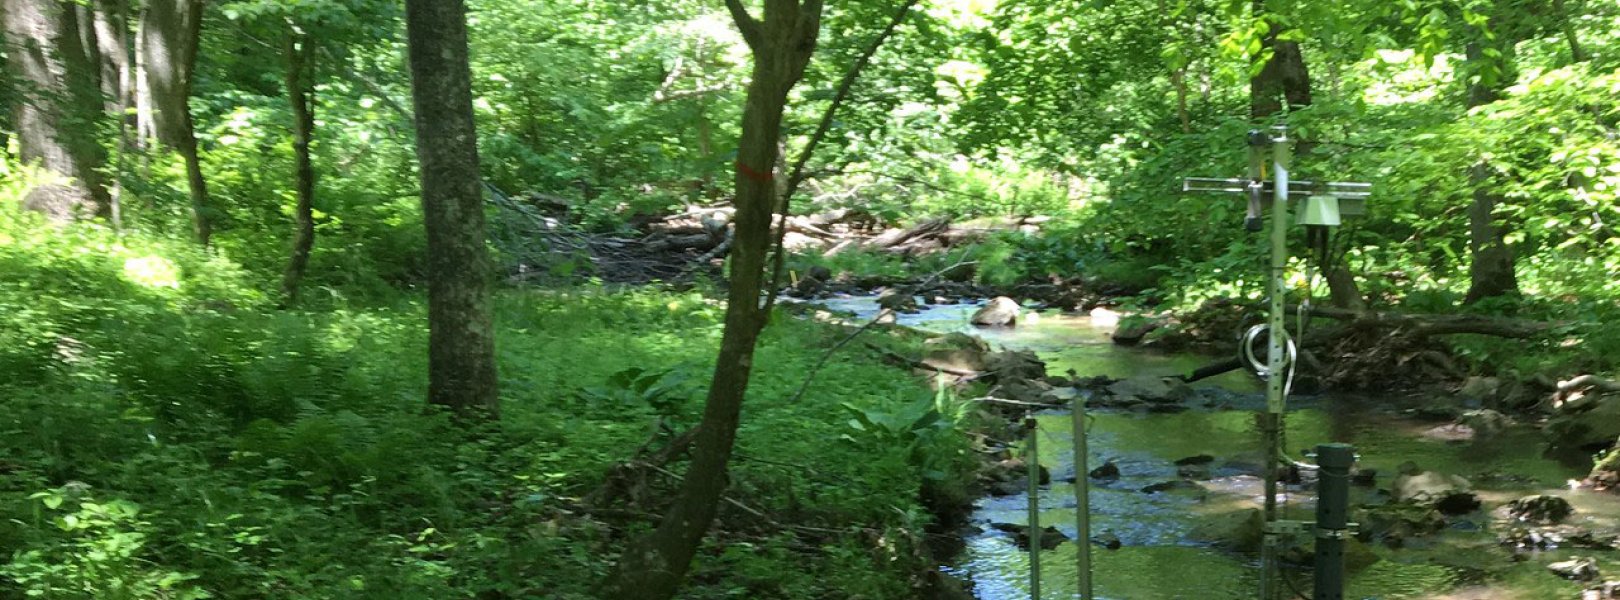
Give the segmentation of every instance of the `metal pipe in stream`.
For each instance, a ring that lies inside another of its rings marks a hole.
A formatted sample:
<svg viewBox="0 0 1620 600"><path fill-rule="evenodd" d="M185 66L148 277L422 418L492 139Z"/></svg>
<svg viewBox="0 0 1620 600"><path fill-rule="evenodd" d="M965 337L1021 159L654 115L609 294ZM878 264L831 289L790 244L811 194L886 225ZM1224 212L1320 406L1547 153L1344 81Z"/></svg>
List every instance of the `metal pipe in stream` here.
<svg viewBox="0 0 1620 600"><path fill-rule="evenodd" d="M1028 484L1028 528L1031 599L1041 600L1041 580L1040 557L1042 549L1042 533L1039 514L1039 489L1040 481L1038 445L1039 430L1037 420L1032 416L1027 416L1024 423L1028 434L1025 456Z"/></svg>
<svg viewBox="0 0 1620 600"><path fill-rule="evenodd" d="M1086 426L1086 402L1088 397L1086 393L1076 394L1072 402L1072 428L1074 441L1075 487L1077 530L1076 548L1077 554L1077 588L1080 600L1094 600L1091 578L1091 551L1089 513L1089 489L1088 444Z"/></svg>

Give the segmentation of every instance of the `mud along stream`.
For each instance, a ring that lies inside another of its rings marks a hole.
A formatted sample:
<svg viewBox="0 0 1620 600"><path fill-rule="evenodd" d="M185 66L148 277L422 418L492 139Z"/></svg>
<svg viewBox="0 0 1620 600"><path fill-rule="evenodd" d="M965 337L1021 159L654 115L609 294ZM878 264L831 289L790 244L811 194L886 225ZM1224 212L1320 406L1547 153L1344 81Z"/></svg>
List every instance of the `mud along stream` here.
<svg viewBox="0 0 1620 600"><path fill-rule="evenodd" d="M1402 463L1414 462L1420 469L1468 478L1483 505L1478 510L1447 518L1436 533L1406 537L1398 544L1376 539L1352 551L1348 598L1521 599L1579 598L1587 584L1561 579L1547 565L1577 557L1592 557L1604 575L1620 575L1616 551L1564 547L1531 551L1504 546L1498 538L1514 526L1502 505L1530 494L1551 494L1568 500L1575 512L1564 524L1612 536L1620 524L1620 498L1602 493L1570 490L1567 481L1580 478L1590 464L1564 464L1542 457L1543 438L1535 429L1516 425L1490 438L1459 440L1436 434L1437 422L1418 420L1398 402L1347 395L1291 397L1287 423L1287 451L1293 455L1320 442L1354 443L1361 457L1360 468L1376 470L1376 485L1354 488L1351 505L1381 505ZM1260 385L1245 373L1235 372L1198 383L1185 411L1168 413L1093 409L1089 427L1091 467L1113 460L1121 474L1115 481L1091 480L1092 534L1118 538L1117 550L1094 545L1094 581L1099 599L1126 600L1254 598L1257 589L1255 556L1229 549L1232 534L1261 503L1259 444L1252 413L1264 405ZM1207 356L1158 353L1115 346L1108 338L1112 326L1083 315L1043 314L1012 329L975 329L967 322L974 305L936 305L898 318L901 324L933 332L967 331L1003 349L1036 351L1052 374L1127 378L1178 375L1211 361ZM973 583L976 596L984 600L1028 599L1028 554L994 524L1027 524L1027 494L981 497L963 553L950 570ZM1069 539L1042 554L1044 597L1069 599L1075 596L1075 526L1071 422L1068 411L1038 413L1041 463L1051 471L1051 484L1040 487L1041 524L1055 526ZM1313 491L1291 486L1283 518L1311 519ZM879 311L871 297L824 301L829 308L869 319ZM1206 472L1189 478L1178 473L1177 460L1201 455L1212 457ZM1292 570L1299 589L1309 591L1308 570ZM1163 492L1143 492L1148 485L1184 481Z"/></svg>

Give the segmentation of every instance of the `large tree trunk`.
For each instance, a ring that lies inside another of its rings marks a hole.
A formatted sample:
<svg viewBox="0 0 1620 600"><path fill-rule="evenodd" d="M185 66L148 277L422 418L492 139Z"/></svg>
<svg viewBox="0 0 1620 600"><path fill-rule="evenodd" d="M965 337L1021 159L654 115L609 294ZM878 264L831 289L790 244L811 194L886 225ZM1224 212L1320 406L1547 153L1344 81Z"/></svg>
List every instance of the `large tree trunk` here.
<svg viewBox="0 0 1620 600"><path fill-rule="evenodd" d="M499 409L490 288L491 268L485 245L485 219L473 109L464 0L408 0L406 5L410 70L412 75L418 157L421 164L422 198L427 235L430 339L428 401L449 408L459 416L497 418Z"/></svg>
<svg viewBox="0 0 1620 600"><path fill-rule="evenodd" d="M138 112L140 117L151 121L137 129L150 132L162 144L179 152L185 163L196 237L203 246L208 245L212 234L212 217L206 181L202 174L192 115L189 106L195 64L201 33L202 0L149 0L141 20L140 31L144 84L142 88L144 110Z"/></svg>
<svg viewBox="0 0 1620 600"><path fill-rule="evenodd" d="M1312 105L1312 80L1298 42L1276 40L1282 29L1275 20L1271 20L1271 29L1262 41L1263 47L1274 50L1272 57L1250 81L1251 118L1258 120L1267 118L1282 111L1286 105L1290 110ZM1333 260L1331 264L1318 264L1318 270L1323 273L1329 289L1331 304L1339 308L1362 309L1367 305L1353 275L1342 262ZM1265 15L1264 1L1257 0L1252 4L1256 15ZM1302 143L1299 149L1301 154L1308 152L1308 147Z"/></svg>
<svg viewBox="0 0 1620 600"><path fill-rule="evenodd" d="M1470 168L1470 183L1473 188L1472 201L1468 210L1470 238L1470 287L1463 302L1472 303L1487 298L1518 293L1513 252L1505 239L1505 229L1497 222L1495 211L1503 197L1493 188L1489 167L1483 160ZM1498 49L1503 53L1500 58L1492 58L1478 42L1467 45L1467 59L1477 65L1494 60L1496 73L1494 77L1476 77L1468 91L1468 106L1472 108L1491 103L1500 98L1501 91L1515 79L1510 56L1513 49L1512 41L1503 41Z"/></svg>
<svg viewBox="0 0 1620 600"><path fill-rule="evenodd" d="M282 288L284 302L289 305L297 300L300 284L308 263L314 240L313 208L315 177L310 152L314 124L313 87L311 81L314 43L306 36L289 32L285 40L284 49L286 63L285 84L293 119L292 127L295 168L296 207L294 216L295 228L290 258L284 274Z"/></svg>
<svg viewBox="0 0 1620 600"><path fill-rule="evenodd" d="M97 63L93 62L85 41L94 41L93 26L88 23L82 25L77 4L58 0L6 0L4 11L8 71L22 83L21 89L14 90L13 121L18 137L21 157L72 181L35 187L23 200L25 206L60 222L109 214L110 203L100 170L105 165L105 151L94 137L103 114Z"/></svg>
<svg viewBox="0 0 1620 600"><path fill-rule="evenodd" d="M1311 105L1312 101L1311 81L1309 72L1298 43L1293 41L1281 41L1277 39L1282 29L1280 22L1267 16L1264 0L1254 0L1252 6L1255 18L1265 18L1271 26L1262 40L1262 51L1268 49L1272 51L1272 57L1250 81L1251 118L1260 119L1282 112L1285 101L1289 109Z"/></svg>
<svg viewBox="0 0 1620 600"><path fill-rule="evenodd" d="M748 89L736 166L736 224L732 248L727 310L719 353L696 438L693 460L677 497L655 532L630 544L604 585L603 597L619 600L664 600L673 597L716 513L727 483L727 468L739 423L740 411L749 382L755 345L768 316L761 304L761 290L770 243L773 210L779 201L776 182L771 174L778 160L782 116L789 90L799 81L817 42L822 0L766 0L763 22L750 15L739 0L726 2L754 56L753 76Z"/></svg>

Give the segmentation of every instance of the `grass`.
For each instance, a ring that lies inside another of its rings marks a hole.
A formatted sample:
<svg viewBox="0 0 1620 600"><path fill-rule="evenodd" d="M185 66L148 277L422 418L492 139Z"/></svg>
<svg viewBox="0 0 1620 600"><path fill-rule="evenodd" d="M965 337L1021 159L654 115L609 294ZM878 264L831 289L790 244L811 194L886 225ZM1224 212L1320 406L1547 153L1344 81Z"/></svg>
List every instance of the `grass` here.
<svg viewBox="0 0 1620 600"><path fill-rule="evenodd" d="M185 247L85 227L46 233L28 216L8 211L0 222L0 264L10 276L0 283L0 480L0 554L12 558L0 571L0 597L97 598L586 598L629 537L647 529L669 495L670 478L654 475L646 503L593 506L584 500L609 471L666 426L677 431L695 423L719 334L722 307L703 294L650 290L506 290L496 299L503 420L468 432L425 407L426 311L420 296L402 295L380 306L274 311L231 263ZM685 598L781 598L910 596L913 578L929 566L920 540L930 517L918 501L925 465L967 468L966 443L961 435L915 436L874 435L849 425L850 414L898 414L934 400L922 382L852 351L833 358L803 400L788 401L806 371L845 331L783 315L761 343L730 490L737 503L723 509L718 531L698 557ZM660 374L660 393L614 386L615 375L635 367Z"/></svg>

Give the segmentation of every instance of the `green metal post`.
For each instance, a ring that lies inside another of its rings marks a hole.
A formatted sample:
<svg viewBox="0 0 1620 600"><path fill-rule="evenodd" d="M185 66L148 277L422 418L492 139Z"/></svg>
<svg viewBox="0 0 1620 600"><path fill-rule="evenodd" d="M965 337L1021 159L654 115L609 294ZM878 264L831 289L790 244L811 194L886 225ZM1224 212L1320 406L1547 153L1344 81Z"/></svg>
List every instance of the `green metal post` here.
<svg viewBox="0 0 1620 600"><path fill-rule="evenodd" d="M1089 508L1089 489L1088 444L1086 426L1086 409L1087 393L1079 393L1073 400L1072 418L1073 422L1076 509L1078 536L1076 541L1077 579L1077 588L1080 600L1094 600L1092 583Z"/></svg>
<svg viewBox="0 0 1620 600"><path fill-rule="evenodd" d="M1285 126L1277 126L1270 137L1273 153L1273 188L1269 296L1267 378L1267 405L1265 414L1260 417L1266 463L1264 469L1264 517L1269 526L1277 520L1278 472L1281 464L1280 432L1285 413L1286 394L1287 344L1285 325L1285 308L1288 218L1289 210L1289 171L1291 160L1291 149ZM1276 540L1274 535L1266 535L1262 550L1262 600L1274 600L1280 595L1275 580L1277 573Z"/></svg>
<svg viewBox="0 0 1620 600"><path fill-rule="evenodd" d="M1025 458L1027 468L1028 490L1028 536L1030 544L1030 587L1032 600L1042 600L1040 558L1042 548L1042 533L1039 512L1039 488L1040 484L1038 442L1039 433L1037 420L1032 417L1026 417L1025 424L1028 434Z"/></svg>
<svg viewBox="0 0 1620 600"><path fill-rule="evenodd" d="M1317 462L1319 466L1318 500L1316 512L1315 571L1313 600L1343 600L1344 568L1344 546L1348 527L1349 471L1355 460L1353 447L1345 444L1322 444L1317 447Z"/></svg>

